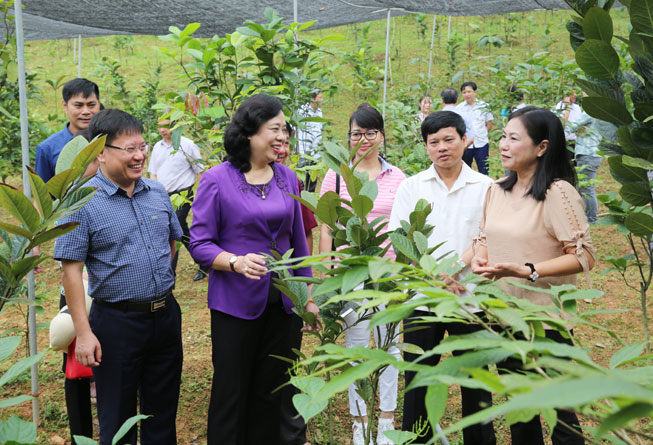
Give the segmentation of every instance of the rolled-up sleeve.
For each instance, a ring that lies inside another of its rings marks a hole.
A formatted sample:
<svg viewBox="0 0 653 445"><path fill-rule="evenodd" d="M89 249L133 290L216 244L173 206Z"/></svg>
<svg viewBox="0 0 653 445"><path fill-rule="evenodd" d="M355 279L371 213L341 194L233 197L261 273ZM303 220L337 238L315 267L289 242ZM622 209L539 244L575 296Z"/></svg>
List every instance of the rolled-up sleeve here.
<svg viewBox="0 0 653 445"><path fill-rule="evenodd" d="M192 257L203 267L210 267L217 256L225 250L219 246L219 242L220 200L220 190L216 175L208 171L201 179L198 187L197 194L192 204L193 218L192 224L190 230L190 238L189 249Z"/></svg>

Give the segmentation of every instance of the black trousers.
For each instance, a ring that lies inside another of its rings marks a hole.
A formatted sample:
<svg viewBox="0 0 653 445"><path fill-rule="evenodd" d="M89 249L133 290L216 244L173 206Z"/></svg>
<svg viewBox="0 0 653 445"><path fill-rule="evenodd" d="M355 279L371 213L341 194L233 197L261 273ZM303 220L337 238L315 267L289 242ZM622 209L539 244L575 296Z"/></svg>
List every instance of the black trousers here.
<svg viewBox="0 0 653 445"><path fill-rule="evenodd" d="M136 414L137 396L140 401L140 413L153 416L141 422L140 445L173 445L177 443L176 430L176 417L180 386L183 357L181 335L181 310L175 299L171 297L166 308L153 312L130 312L119 309L93 304L89 318L90 325L102 348L101 364L93 370L96 385L98 414L100 425L100 445L110 445L114 435L126 420ZM135 445L137 441L137 432L135 427L118 443Z"/></svg>
<svg viewBox="0 0 653 445"><path fill-rule="evenodd" d="M191 202L184 202L184 204L174 211L179 221L183 234L181 240L181 242L188 251L190 236L189 226L187 221L194 195L192 188L177 191L170 193L170 197L183 191L187 191L186 199ZM179 254L179 250L177 250L171 264L174 272L176 270ZM206 272L209 268L200 268Z"/></svg>
<svg viewBox="0 0 653 445"><path fill-rule="evenodd" d="M81 435L87 437L93 437L93 433L92 414L90 396L90 388L91 378L70 379L65 378L64 388L66 407L69 423L71 438L71 443L75 445L76 443L73 437L76 435ZM60 309L67 304L63 292L60 296ZM65 369L67 356L64 352L62 370L65 375Z"/></svg>
<svg viewBox="0 0 653 445"><path fill-rule="evenodd" d="M510 426L512 442L513 445L544 445L540 416L538 415L528 422L522 422L514 424ZM552 437L552 445L581 445L585 443L583 437L558 423L554 429ZM579 433L581 432L579 421L575 413L565 410L556 410L558 420L562 421L573 428ZM510 358L502 362L496 364L500 373L506 373L506 370L514 371L522 371L522 363L519 359ZM572 341L563 337L558 331L550 330L546 330L546 337L557 342L572 345Z"/></svg>
<svg viewBox="0 0 653 445"><path fill-rule="evenodd" d="M208 418L207 444L212 445L277 445L281 443L281 392L275 390L287 380L288 364L270 355L290 357L290 340L292 328L292 316L285 312L280 302L270 303L258 318L251 320L242 319L211 309L212 358L214 370Z"/></svg>
<svg viewBox="0 0 653 445"><path fill-rule="evenodd" d="M287 385L281 391L281 424L280 437L282 445L302 445L306 443L306 425L303 419L297 412L293 404L292 399L295 394L299 393L298 389L291 385ZM298 315L291 314L291 326L289 338L289 348L301 350L303 331L302 333L303 321ZM290 358L296 360L297 356L291 352Z"/></svg>
<svg viewBox="0 0 653 445"><path fill-rule="evenodd" d="M479 326L460 323L421 323L407 324L414 319L410 318L405 323L405 329L419 326L421 329L404 333L404 341L421 347L424 351L428 351L440 344L446 331L451 335L464 335L483 329ZM412 431L414 425L418 422L427 422L428 416L425 404L426 387L420 387L405 392L404 399L403 430ZM483 390L461 387L462 405L462 416L467 416L486 408L492 404L492 394ZM492 422L484 424L477 424L463 429L464 445L494 445L496 442ZM435 366L439 363L441 355L434 355L420 362L426 365ZM408 386L415 376L415 372L406 371L405 376L405 385ZM420 443L429 441L433 436L433 432L429 426L426 436L419 439ZM405 351L403 360L410 361L416 360L419 356ZM428 316L433 314L417 310L413 312L412 317ZM462 351L453 354L461 355Z"/></svg>

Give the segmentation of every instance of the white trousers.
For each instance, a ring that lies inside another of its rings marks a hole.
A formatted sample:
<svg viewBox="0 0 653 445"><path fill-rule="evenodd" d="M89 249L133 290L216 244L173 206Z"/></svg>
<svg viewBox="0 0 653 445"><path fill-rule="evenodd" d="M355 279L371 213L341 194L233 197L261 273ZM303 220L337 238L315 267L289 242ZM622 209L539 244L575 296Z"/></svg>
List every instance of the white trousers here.
<svg viewBox="0 0 653 445"><path fill-rule="evenodd" d="M398 369L388 366L380 376L379 381L380 407L380 411L390 412L395 411L397 403ZM370 331L368 330L369 320L364 320L345 330L346 347L361 346L369 347L370 337ZM349 388L349 395L350 413L354 416L363 416L367 415L367 408L363 400L356 391L356 385L352 384ZM381 341L386 342L387 329L384 324L373 329L375 341L377 348ZM400 353L399 349L393 346L387 351L400 359ZM377 338L380 332L381 338ZM381 311L386 308L380 307Z"/></svg>

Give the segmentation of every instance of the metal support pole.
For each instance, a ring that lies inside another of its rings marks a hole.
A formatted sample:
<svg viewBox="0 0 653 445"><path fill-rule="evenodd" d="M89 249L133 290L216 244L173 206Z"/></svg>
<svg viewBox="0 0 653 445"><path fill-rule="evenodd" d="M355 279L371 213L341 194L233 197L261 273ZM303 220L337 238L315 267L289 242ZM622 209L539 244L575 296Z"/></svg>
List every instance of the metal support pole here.
<svg viewBox="0 0 653 445"><path fill-rule="evenodd" d="M21 140L23 171L23 190L25 195L31 199L31 190L26 166L30 165L29 152L28 122L24 49L22 6L22 0L15 0L14 4L15 16L16 36L18 71L20 116ZM31 366L31 392L33 397L32 406L33 422L38 425L40 418L40 411L38 395L39 393L39 387L38 364ZM37 355L37 350L36 321L35 305L30 305L28 309L28 334L30 355ZM28 289L28 298L35 302L34 272L30 271L27 277Z"/></svg>
<svg viewBox="0 0 653 445"><path fill-rule="evenodd" d="M73 61L74 63L77 59L76 52L77 39L73 38Z"/></svg>
<svg viewBox="0 0 653 445"><path fill-rule="evenodd" d="M431 38L430 51L428 68L427 83L427 94L429 93L432 68L433 50L436 25L437 15L434 14L432 29L432 34Z"/></svg>
<svg viewBox="0 0 653 445"><path fill-rule="evenodd" d="M298 4L297 0L293 0L293 20L296 24L298 21Z"/></svg>
<svg viewBox="0 0 653 445"><path fill-rule="evenodd" d="M448 29L447 40L450 40L451 28L451 23L452 19L450 15L448 18Z"/></svg>
<svg viewBox="0 0 653 445"><path fill-rule="evenodd" d="M82 35L79 35L78 52L78 77L81 78L81 74L82 54Z"/></svg>
<svg viewBox="0 0 653 445"><path fill-rule="evenodd" d="M386 36L385 57L384 80L383 99L383 104L382 113L384 120L385 118L387 91L388 66L389 52L390 28L391 26L391 9L388 9L387 12Z"/></svg>

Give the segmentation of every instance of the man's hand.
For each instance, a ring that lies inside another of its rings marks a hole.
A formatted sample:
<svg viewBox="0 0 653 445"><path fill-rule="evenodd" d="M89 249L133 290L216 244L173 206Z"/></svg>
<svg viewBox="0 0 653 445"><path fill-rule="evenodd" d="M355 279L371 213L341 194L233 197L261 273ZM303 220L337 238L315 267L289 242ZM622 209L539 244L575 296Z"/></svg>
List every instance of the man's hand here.
<svg viewBox="0 0 653 445"><path fill-rule="evenodd" d="M101 363L102 353L100 344L95 335L90 331L87 333L81 334L76 337L75 354L77 361L84 366L91 367L96 367Z"/></svg>
<svg viewBox="0 0 653 445"><path fill-rule="evenodd" d="M309 301L304 308L305 310L314 314L316 319L314 325L305 325L303 329L304 330L314 331L318 331L323 323L323 322L319 314L319 308L313 301Z"/></svg>

